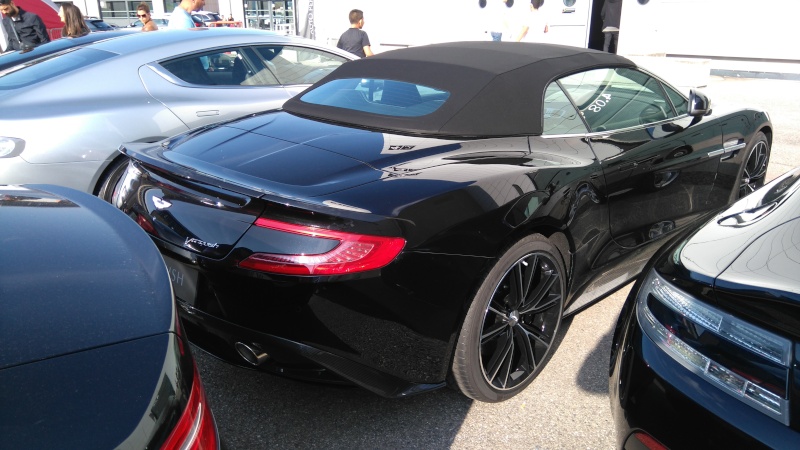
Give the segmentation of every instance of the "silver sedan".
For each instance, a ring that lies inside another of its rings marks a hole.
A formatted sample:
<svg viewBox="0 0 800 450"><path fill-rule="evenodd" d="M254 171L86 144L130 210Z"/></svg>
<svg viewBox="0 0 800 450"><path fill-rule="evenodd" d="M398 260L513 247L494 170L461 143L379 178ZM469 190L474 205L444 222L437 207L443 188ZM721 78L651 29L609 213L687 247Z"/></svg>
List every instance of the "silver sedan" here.
<svg viewBox="0 0 800 450"><path fill-rule="evenodd" d="M107 198L126 162L116 149L124 142L156 142L190 129L256 112L280 107L285 101L354 56L303 38L275 34L259 30L235 28L193 29L140 33L94 44L40 59L0 72L0 184L50 183L68 186Z"/></svg>

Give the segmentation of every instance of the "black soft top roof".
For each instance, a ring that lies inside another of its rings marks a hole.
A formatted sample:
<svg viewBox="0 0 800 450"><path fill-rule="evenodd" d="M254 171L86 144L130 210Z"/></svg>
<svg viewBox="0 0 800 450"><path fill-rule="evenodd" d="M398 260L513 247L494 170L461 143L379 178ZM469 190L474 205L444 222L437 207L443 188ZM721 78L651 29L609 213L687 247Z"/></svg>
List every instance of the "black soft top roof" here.
<svg viewBox="0 0 800 450"><path fill-rule="evenodd" d="M458 42L429 45L389 51L370 57L345 63L313 86L309 90L335 79L371 78L410 82L450 92L450 98L437 110L430 114L418 117L399 117L379 115L348 109L345 115L341 108L305 103L301 94L284 103L284 110L301 116L370 128L413 134L438 136L481 137L523 135L537 135L542 133L542 101L545 89L550 82L568 74L599 67L634 67L635 63L618 55L582 48L548 44L485 41L487 42Z"/></svg>

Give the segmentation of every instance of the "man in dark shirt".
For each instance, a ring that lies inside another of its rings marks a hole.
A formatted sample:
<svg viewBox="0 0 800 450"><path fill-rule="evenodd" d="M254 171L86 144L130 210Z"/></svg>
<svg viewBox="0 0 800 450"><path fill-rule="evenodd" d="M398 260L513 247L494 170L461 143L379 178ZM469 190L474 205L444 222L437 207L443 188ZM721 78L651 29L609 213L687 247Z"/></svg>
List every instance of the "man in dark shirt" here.
<svg viewBox="0 0 800 450"><path fill-rule="evenodd" d="M362 30L364 24L363 11L354 8L349 14L349 19L352 26L342 34L337 44L337 47L361 57L373 56L373 54L367 33Z"/></svg>
<svg viewBox="0 0 800 450"><path fill-rule="evenodd" d="M35 47L39 45L50 41L45 25L39 16L33 13L27 12L16 6L13 0L0 0L0 10L3 14L2 25L5 29L5 33L8 39L9 46L8 50L22 50Z"/></svg>
<svg viewBox="0 0 800 450"><path fill-rule="evenodd" d="M603 50L610 53L617 53L617 47L621 17L622 0L606 0L603 5L601 11L601 17L603 22L604 44Z"/></svg>

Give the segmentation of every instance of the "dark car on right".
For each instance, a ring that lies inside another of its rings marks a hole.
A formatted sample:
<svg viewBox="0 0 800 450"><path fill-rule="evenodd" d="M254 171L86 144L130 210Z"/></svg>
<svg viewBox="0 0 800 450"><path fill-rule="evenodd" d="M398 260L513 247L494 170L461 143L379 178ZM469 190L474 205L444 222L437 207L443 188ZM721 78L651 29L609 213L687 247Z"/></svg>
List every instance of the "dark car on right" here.
<svg viewBox="0 0 800 450"><path fill-rule="evenodd" d="M651 261L634 286L622 310L612 343L609 389L620 449L748 448L800 448L800 191L800 167L787 173L713 217L694 232L667 245Z"/></svg>

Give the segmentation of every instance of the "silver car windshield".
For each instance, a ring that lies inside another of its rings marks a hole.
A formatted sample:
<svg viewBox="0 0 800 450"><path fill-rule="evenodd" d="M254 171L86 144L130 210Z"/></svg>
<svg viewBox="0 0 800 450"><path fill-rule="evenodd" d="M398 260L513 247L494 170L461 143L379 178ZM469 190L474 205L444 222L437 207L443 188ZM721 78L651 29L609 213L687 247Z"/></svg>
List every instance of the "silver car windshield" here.
<svg viewBox="0 0 800 450"><path fill-rule="evenodd" d="M40 58L12 68L0 73L0 90L11 90L26 87L50 79L116 56L115 53L89 48L82 48L76 50Z"/></svg>

